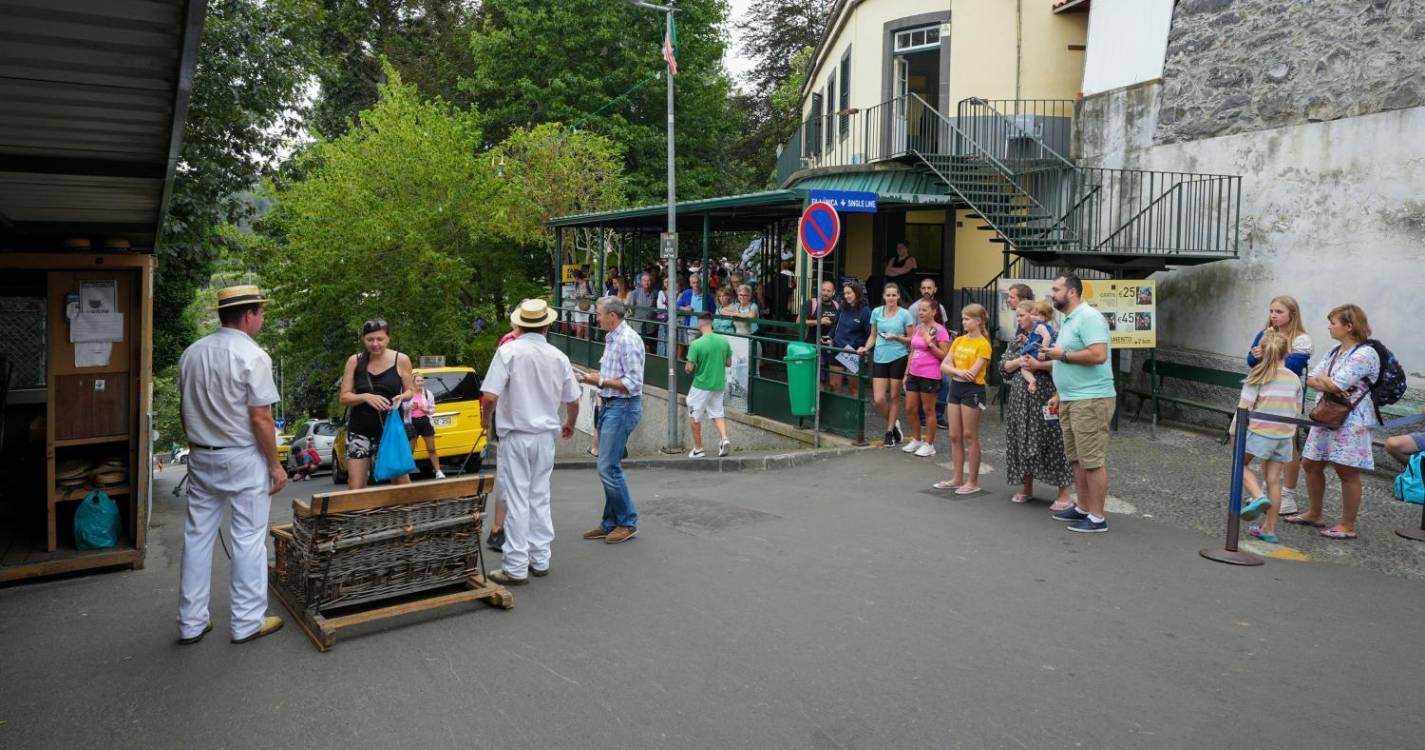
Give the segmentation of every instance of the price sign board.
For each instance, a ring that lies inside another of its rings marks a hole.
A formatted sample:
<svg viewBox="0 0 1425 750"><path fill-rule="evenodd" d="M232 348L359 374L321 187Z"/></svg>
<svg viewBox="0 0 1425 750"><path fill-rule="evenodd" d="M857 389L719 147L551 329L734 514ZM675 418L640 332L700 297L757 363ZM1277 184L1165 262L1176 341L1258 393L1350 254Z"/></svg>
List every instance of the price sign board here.
<svg viewBox="0 0 1425 750"><path fill-rule="evenodd" d="M1102 314L1109 325L1112 349L1155 348L1158 323L1156 282L1152 280L1084 280L1083 300ZM1001 340L1013 340L1015 333L1015 318L1007 303L1009 287L1022 283L1033 290L1036 299L1051 300L1052 281L1036 279L1001 279L997 284L999 310L999 331ZM1060 313L1056 326L1063 321Z"/></svg>

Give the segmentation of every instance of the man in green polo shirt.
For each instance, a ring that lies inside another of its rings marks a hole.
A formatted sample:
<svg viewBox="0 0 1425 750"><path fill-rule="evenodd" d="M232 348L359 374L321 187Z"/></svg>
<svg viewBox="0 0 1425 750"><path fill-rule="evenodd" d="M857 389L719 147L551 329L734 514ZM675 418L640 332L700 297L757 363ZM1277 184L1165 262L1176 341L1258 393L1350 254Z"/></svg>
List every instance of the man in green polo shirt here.
<svg viewBox="0 0 1425 750"><path fill-rule="evenodd" d="M690 459L703 457L701 422L703 416L711 417L721 437L718 456L726 456L732 446L728 438L724 414L724 399L726 384L726 368L731 366L731 347L726 338L713 330L713 314L701 311L696 317L700 336L688 346L686 372L695 374L687 396L691 433L694 447L689 454Z"/></svg>
<svg viewBox="0 0 1425 750"><path fill-rule="evenodd" d="M1054 280L1051 290L1053 305L1066 316L1054 346L1040 350L1040 359L1054 360L1052 375L1057 393L1050 401L1051 411L1057 408L1067 458L1072 464L1078 500L1076 506L1055 515L1057 519L1071 523L1069 530L1077 532L1106 532L1105 507L1108 483L1106 461L1110 421L1114 412L1116 391L1109 358L1110 332L1107 322L1101 313L1082 300L1083 283L1074 273L1065 273Z"/></svg>

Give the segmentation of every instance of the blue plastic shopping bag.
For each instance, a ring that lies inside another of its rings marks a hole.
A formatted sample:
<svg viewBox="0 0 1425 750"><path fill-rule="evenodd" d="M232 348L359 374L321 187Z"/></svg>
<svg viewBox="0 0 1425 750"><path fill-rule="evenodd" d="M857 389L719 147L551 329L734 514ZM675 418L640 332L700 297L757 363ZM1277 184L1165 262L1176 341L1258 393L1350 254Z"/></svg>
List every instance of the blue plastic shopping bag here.
<svg viewBox="0 0 1425 750"><path fill-rule="evenodd" d="M399 409L392 409L388 414L376 455L373 476L379 482L410 474L417 470L406 433L404 422Z"/></svg>
<svg viewBox="0 0 1425 750"><path fill-rule="evenodd" d="M104 549L113 547L118 544L121 527L119 509L110 497L102 490L95 489L88 494L75 511L73 530L76 549L82 550Z"/></svg>

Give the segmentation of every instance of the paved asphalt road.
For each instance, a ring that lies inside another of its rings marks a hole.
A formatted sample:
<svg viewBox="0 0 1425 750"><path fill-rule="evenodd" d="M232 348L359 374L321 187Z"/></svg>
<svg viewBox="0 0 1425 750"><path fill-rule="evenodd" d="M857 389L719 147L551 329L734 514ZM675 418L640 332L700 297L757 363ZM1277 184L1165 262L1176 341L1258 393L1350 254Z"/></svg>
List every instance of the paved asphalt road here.
<svg viewBox="0 0 1425 750"><path fill-rule="evenodd" d="M512 612L475 605L344 631L332 653L319 654L296 627L240 648L227 643L226 586L214 585L215 632L199 646L173 644L182 506L162 492L146 570L0 588L0 748L779 748L1418 748L1425 725L1420 689L1425 682L1425 583L1345 565L1272 561L1262 568L1240 569L1203 561L1196 550L1213 542L1202 533L1131 515L1113 517L1109 535L1072 535L1048 517L1045 503L1013 506L998 493L965 499L923 490L941 471L897 452L881 450L783 472L709 473L643 470L631 475L643 516L639 538L618 547L583 541L577 535L594 523L602 499L594 472L566 470L556 476L554 573L516 592ZM219 552L214 575L225 581L227 562ZM325 485L325 479L293 486L300 493Z"/></svg>

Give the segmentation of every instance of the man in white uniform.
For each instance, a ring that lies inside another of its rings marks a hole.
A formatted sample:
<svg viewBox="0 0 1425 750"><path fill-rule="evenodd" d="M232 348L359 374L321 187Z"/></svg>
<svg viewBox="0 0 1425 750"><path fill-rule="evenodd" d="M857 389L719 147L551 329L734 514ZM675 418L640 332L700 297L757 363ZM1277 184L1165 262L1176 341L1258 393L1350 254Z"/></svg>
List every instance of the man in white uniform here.
<svg viewBox="0 0 1425 750"><path fill-rule="evenodd" d="M510 318L520 337L497 349L483 383L482 416L488 434L490 415L494 414L498 444L496 479L506 508L503 570L490 574L489 579L504 585L525 585L529 575L540 577L548 575L554 534L550 505L550 481L554 464L556 432L567 441L572 435L579 408L579 389L568 357L546 341L545 332L559 315L542 300L524 300ZM566 404L566 418L562 425L559 418L559 403Z"/></svg>
<svg viewBox="0 0 1425 750"><path fill-rule="evenodd" d="M214 544L225 509L231 507L232 568L230 590L232 642L244 643L281 629L282 618L267 614L267 535L271 495L283 489L288 478L278 458L271 405L280 399L273 380L271 359L253 339L264 323L264 302L256 285L227 287L219 292L217 310L223 327L189 346L180 359L181 416L189 444L187 506L181 569L179 618L180 644L196 644L212 627L209 609L210 582Z"/></svg>

